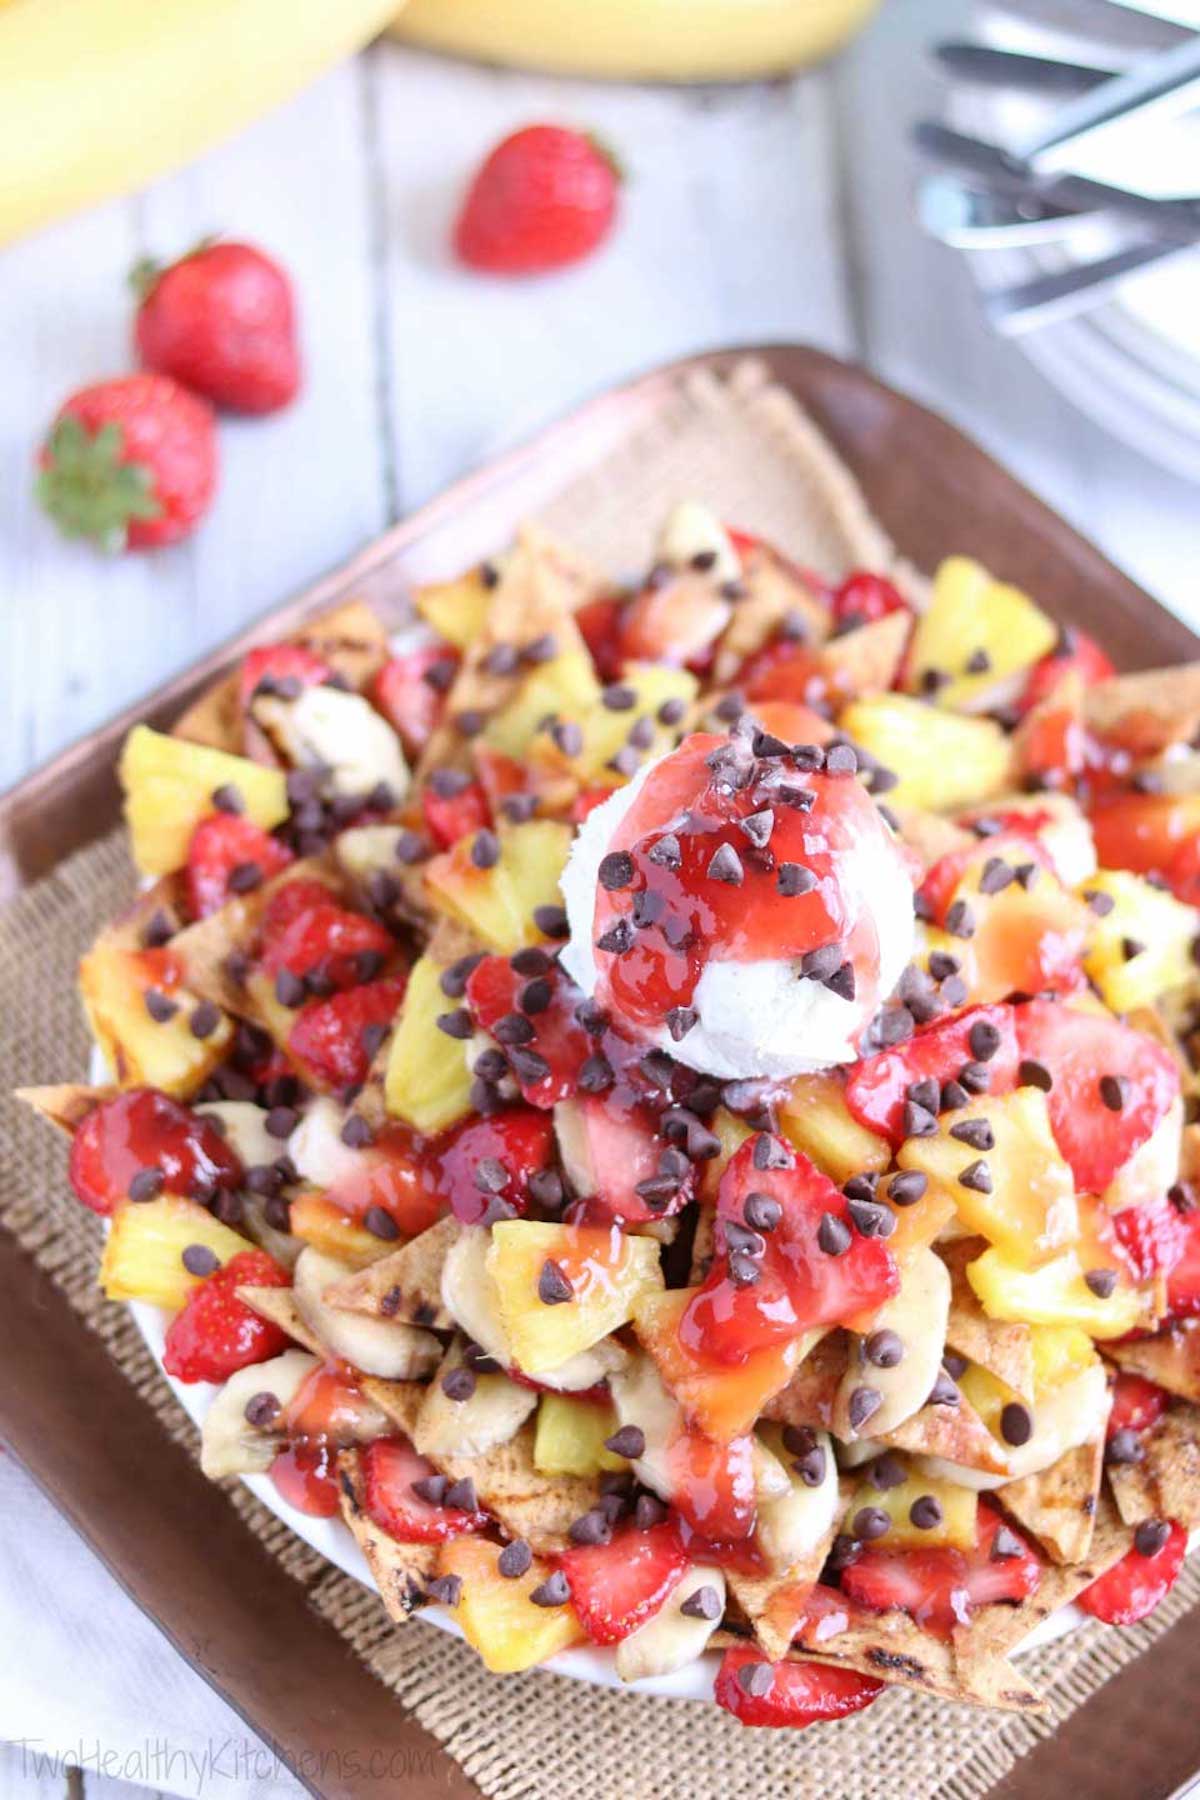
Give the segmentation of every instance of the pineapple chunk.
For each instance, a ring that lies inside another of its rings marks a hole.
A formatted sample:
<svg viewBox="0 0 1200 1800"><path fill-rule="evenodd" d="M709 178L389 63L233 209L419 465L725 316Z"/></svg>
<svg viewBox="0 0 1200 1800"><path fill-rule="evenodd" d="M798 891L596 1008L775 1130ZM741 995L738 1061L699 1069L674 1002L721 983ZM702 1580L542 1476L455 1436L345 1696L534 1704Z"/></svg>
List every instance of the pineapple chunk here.
<svg viewBox="0 0 1200 1800"><path fill-rule="evenodd" d="M972 1232L985 1237L1026 1268L1044 1262L1077 1237L1079 1219L1071 1172L1057 1149L1051 1129L1045 1095L1039 1089L1024 1088L1006 1096L978 1098L960 1111L942 1116L937 1136L908 1138L896 1157L902 1168L923 1170L932 1186L953 1199L959 1219ZM995 1147L983 1151L950 1135L967 1121L987 1121ZM962 1174L972 1171L972 1181L990 1181L990 1192L962 1182Z"/></svg>
<svg viewBox="0 0 1200 1800"><path fill-rule="evenodd" d="M429 1135L446 1129L470 1111L471 1076L463 1044L437 1028L436 1020L450 1005L440 987L441 965L427 953L413 966L389 1050L385 1079L385 1101L388 1112Z"/></svg>
<svg viewBox="0 0 1200 1800"><path fill-rule="evenodd" d="M418 589L412 598L417 612L438 636L461 651L467 651L477 642L485 629L492 591L485 582L481 569L476 568L450 581L430 584Z"/></svg>
<svg viewBox="0 0 1200 1800"><path fill-rule="evenodd" d="M314 1190L306 1190L291 1199L289 1229L292 1236L314 1247L324 1255L357 1268L362 1268L395 1250L395 1245L374 1235L345 1214L322 1194Z"/></svg>
<svg viewBox="0 0 1200 1800"><path fill-rule="evenodd" d="M536 1557L526 1575L514 1579L500 1575L498 1568L499 1546L466 1534L443 1544L439 1559L439 1574L460 1576L463 1590L454 1615L466 1638L492 1673L513 1673L539 1665L584 1636L570 1604L557 1607L535 1606L530 1596L551 1574L551 1563Z"/></svg>
<svg viewBox="0 0 1200 1800"><path fill-rule="evenodd" d="M198 1203L178 1196L163 1196L147 1203L127 1202L117 1209L106 1241L99 1273L100 1286L110 1300L143 1300L172 1312L181 1308L202 1277L191 1274L183 1264L183 1254L189 1247L200 1246L211 1251L222 1264L248 1247L245 1238L218 1221Z"/></svg>
<svg viewBox="0 0 1200 1800"><path fill-rule="evenodd" d="M574 648L534 668L525 678L510 702L490 718L481 741L503 754L519 759L523 757L547 719L578 720L592 711L600 701L600 688L589 653L583 648Z"/></svg>
<svg viewBox="0 0 1200 1800"><path fill-rule="evenodd" d="M1021 590L994 579L980 564L964 556L946 558L936 572L929 607L918 617L913 635L906 685L910 693L921 693L926 676L942 679L935 696L939 705L971 712L991 702L998 689L1052 651L1058 639L1058 629ZM977 673L969 672L970 659L982 651L987 665Z"/></svg>
<svg viewBox="0 0 1200 1800"><path fill-rule="evenodd" d="M1005 788L1011 766L1011 747L1001 727L990 720L954 715L904 695L890 694L858 699L842 710L838 727L900 779L888 803L934 810L948 810L988 799Z"/></svg>
<svg viewBox="0 0 1200 1800"><path fill-rule="evenodd" d="M721 1150L717 1156L706 1161L701 1166L701 1194L704 1199L714 1202L721 1178L736 1151L753 1133L743 1119L720 1105L709 1122L710 1128L720 1140Z"/></svg>
<svg viewBox="0 0 1200 1800"><path fill-rule="evenodd" d="M227 1055L235 1033L232 1021L224 1014L208 1037L197 1038L188 1021L199 1001L170 981L171 965L159 952L130 951L102 940L81 960L78 983L92 1033L120 1086L150 1085L180 1099L193 1094ZM147 1010L146 993L156 987L179 1008L173 1016L159 1023Z"/></svg>
<svg viewBox="0 0 1200 1800"><path fill-rule="evenodd" d="M1030 1326L1035 1398L1072 1381L1097 1360L1091 1337L1080 1326L1054 1326L1042 1324Z"/></svg>
<svg viewBox="0 0 1200 1800"><path fill-rule="evenodd" d="M145 725L137 725L126 738L117 771L125 794L125 811L135 861L142 874L163 875L185 866L192 833L201 820L213 812L212 793L223 786L234 786L242 798L246 818L268 831L288 817L288 805L284 772L212 748L162 734Z"/></svg>
<svg viewBox="0 0 1200 1800"><path fill-rule="evenodd" d="M965 904L973 921L973 935L954 948L973 1003L986 1004L1016 991L1037 992L1074 972L1092 922L1085 905L1045 869L1037 869L1028 888L1014 880L993 894L982 891L981 879L991 854L985 843L967 867L952 897Z"/></svg>
<svg viewBox="0 0 1200 1800"><path fill-rule="evenodd" d="M842 1082L832 1073L800 1076L789 1085L778 1101L780 1128L793 1145L810 1158L822 1172L839 1185L858 1172L884 1170L892 1158L889 1144L857 1123L846 1105Z"/></svg>
<svg viewBox="0 0 1200 1800"><path fill-rule="evenodd" d="M977 1364L970 1364L959 1378L958 1383L961 1392L983 1421L989 1431L1000 1441L1004 1441L1001 1428L1001 1418L1005 1407L1011 1404L1024 1404L1022 1396L993 1372Z"/></svg>
<svg viewBox="0 0 1200 1800"><path fill-rule="evenodd" d="M559 880L573 840L570 825L537 820L508 829L501 837L501 857L491 868L479 869L471 860L471 839L463 839L449 851L432 859L426 868L426 887L431 903L468 927L491 948L507 956L538 937L532 916L539 906L560 904Z"/></svg>
<svg viewBox="0 0 1200 1800"><path fill-rule="evenodd" d="M618 1421L611 1403L598 1403L561 1393L544 1393L540 1398L533 1455L536 1468L543 1474L587 1477L606 1472L623 1472L630 1467L628 1460L605 1448L605 1440L617 1431Z"/></svg>
<svg viewBox="0 0 1200 1800"><path fill-rule="evenodd" d="M1190 949L1196 934L1196 911L1137 875L1123 870L1100 870L1085 883L1085 893L1103 893L1113 901L1112 911L1094 919L1084 967L1109 1007L1117 1013L1152 1005L1163 993L1189 982L1196 972Z"/></svg>
<svg viewBox="0 0 1200 1800"><path fill-rule="evenodd" d="M1106 1340L1123 1336L1144 1320L1146 1303L1136 1289L1120 1284L1106 1300L1098 1296L1088 1287L1078 1254L1072 1249L1030 1271L997 1248L992 1248L966 1267L968 1280L985 1311L991 1318L1039 1325L1078 1326L1094 1339Z"/></svg>
<svg viewBox="0 0 1200 1800"><path fill-rule="evenodd" d="M786 1387L798 1365L825 1333L817 1328L787 1342L753 1351L737 1363L723 1366L693 1356L681 1341L679 1327L682 1316L697 1290L689 1288L660 1292L648 1291L638 1299L634 1313L634 1330L659 1371L663 1382L701 1431L718 1442L727 1443L750 1429L768 1399Z"/></svg>
<svg viewBox="0 0 1200 1800"><path fill-rule="evenodd" d="M528 1376L549 1374L626 1323L643 1293L662 1287L658 1243L652 1238L625 1235L618 1230L514 1220L495 1224L486 1265L495 1287L501 1317L510 1339L516 1366ZM539 1291L555 1279L555 1271L571 1285L572 1298L556 1303L541 1299Z"/></svg>
<svg viewBox="0 0 1200 1800"><path fill-rule="evenodd" d="M880 1509L888 1515L891 1525L881 1543L886 1550L952 1547L966 1551L973 1548L976 1540L976 1514L978 1497L976 1491L950 1479L935 1479L910 1470L902 1484L880 1491L868 1478L854 1494L847 1515L851 1521L862 1508ZM937 1502L941 1510L941 1522L923 1529L912 1522L911 1512L917 1502L929 1498Z"/></svg>
<svg viewBox="0 0 1200 1800"><path fill-rule="evenodd" d="M636 696L633 706L617 711L597 700L578 720L583 733L583 748L576 757L561 760L585 785L625 779L610 767L612 760L624 746L634 725L645 718L655 732L651 743L643 748L647 760L670 747L676 739L673 729L658 722L658 709L668 700L679 699L690 708L700 686L695 676L687 671L658 664L629 663L622 671L621 685L630 688ZM547 760L560 760L560 753L549 744L545 753ZM538 745L539 758L544 753Z"/></svg>

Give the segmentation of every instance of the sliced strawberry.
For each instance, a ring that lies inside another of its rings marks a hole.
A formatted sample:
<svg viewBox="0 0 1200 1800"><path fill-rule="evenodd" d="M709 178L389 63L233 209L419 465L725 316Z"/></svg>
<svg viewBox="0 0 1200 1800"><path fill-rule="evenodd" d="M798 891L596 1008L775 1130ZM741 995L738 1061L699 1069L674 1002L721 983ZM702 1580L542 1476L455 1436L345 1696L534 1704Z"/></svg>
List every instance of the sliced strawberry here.
<svg viewBox="0 0 1200 1800"><path fill-rule="evenodd" d="M327 884L311 877L296 877L279 886L269 899L260 925L259 956L267 956L276 941L301 914L315 907L327 905L336 900L337 896Z"/></svg>
<svg viewBox="0 0 1200 1800"><path fill-rule="evenodd" d="M1169 1399L1167 1393L1155 1384L1134 1373L1117 1372L1112 1389L1112 1403L1107 1429L1107 1436L1110 1441L1119 1432L1128 1431L1139 1432L1154 1424L1166 1409Z"/></svg>
<svg viewBox="0 0 1200 1800"><path fill-rule="evenodd" d="M1085 633L1072 629L1064 646L1041 659L1031 671L1019 704L1023 713L1029 711L1049 696L1065 675L1078 672L1085 688L1116 673L1114 665L1095 641Z"/></svg>
<svg viewBox="0 0 1200 1800"><path fill-rule="evenodd" d="M708 1276L682 1316L679 1336L684 1348L722 1364L740 1362L753 1350L792 1339L813 1326L836 1324L873 1309L898 1290L899 1278L895 1262L882 1239L859 1236L850 1223L847 1198L802 1154L763 1134L747 1140L731 1158L718 1191L717 1252ZM752 1196L764 1196L778 1203L780 1220L762 1236L746 1230L746 1205ZM820 1247L831 1234L846 1241L840 1252Z"/></svg>
<svg viewBox="0 0 1200 1800"><path fill-rule="evenodd" d="M157 1090L136 1087L101 1103L90 1113L73 1136L68 1177L78 1199L103 1217L130 1197L131 1188L139 1176L150 1193L165 1192L179 1195L211 1198L218 1189L236 1190L243 1182L242 1163L211 1120Z"/></svg>
<svg viewBox="0 0 1200 1800"><path fill-rule="evenodd" d="M690 1166L680 1180L678 1156L658 1133L657 1122L650 1108L632 1101L622 1083L611 1094L579 1099L579 1117L594 1196L591 1206L598 1204L610 1215L630 1223L670 1216L680 1211L693 1197L695 1172Z"/></svg>
<svg viewBox="0 0 1200 1800"><path fill-rule="evenodd" d="M298 644L281 643L253 648L244 658L239 676L239 694L243 709L247 708L256 692L266 684L265 691L287 694L298 694L303 688L318 685L328 680L332 673L330 666L313 652Z"/></svg>
<svg viewBox="0 0 1200 1800"><path fill-rule="evenodd" d="M1072 675L1063 680L1051 695L1027 712L1014 738L1016 772L1023 789L1038 786L1047 789L1067 787L1085 769L1088 747L1084 718L1084 689L1076 676Z"/></svg>
<svg viewBox="0 0 1200 1800"><path fill-rule="evenodd" d="M1134 1277L1138 1282L1150 1282L1159 1274L1168 1275L1184 1256L1190 1236L1179 1213L1168 1197L1161 1197L1125 1208L1111 1215L1111 1223L1117 1240Z"/></svg>
<svg viewBox="0 0 1200 1800"><path fill-rule="evenodd" d="M516 971L507 957L488 956L471 971L466 990L466 1003L475 1021L485 1031L498 1034L505 1047L532 1053L532 1058L516 1056L511 1065L525 1099L533 1106L547 1109L576 1092L580 1071L596 1046L575 1018L582 996L555 964L533 977ZM545 1064L545 1074L539 1073L539 1063ZM528 996L529 1010L521 1004Z"/></svg>
<svg viewBox="0 0 1200 1800"><path fill-rule="evenodd" d="M891 1551L878 1544L866 1544L842 1573L842 1585L854 1600L879 1612L899 1607L934 1635L948 1637L955 1627L968 1624L973 1608L1000 1601L1019 1602L1037 1589L1042 1565L1024 1540L985 1502L979 1503L976 1546L969 1554L951 1547ZM996 1534L1003 1526L1005 1554L995 1554Z"/></svg>
<svg viewBox="0 0 1200 1800"><path fill-rule="evenodd" d="M1037 1000L1017 1009L1017 1036L1021 1058L1041 1064L1052 1076L1048 1105L1053 1134L1081 1192L1101 1195L1128 1160L1148 1140L1179 1095L1179 1075L1171 1053L1148 1036L1108 1015L1080 1011L1053 1001ZM1105 1095L1120 1102L1117 1106L1107 1103Z"/></svg>
<svg viewBox="0 0 1200 1800"><path fill-rule="evenodd" d="M754 1645L738 1645L726 1649L713 1689L717 1704L746 1725L803 1728L813 1723L841 1718L866 1708L878 1695L886 1684L852 1670L814 1662L790 1661L771 1664Z"/></svg>
<svg viewBox="0 0 1200 1800"><path fill-rule="evenodd" d="M238 1285L289 1287L291 1276L262 1249L249 1249L238 1253L195 1288L167 1331L162 1364L168 1373L183 1382L223 1382L240 1369L283 1353L290 1341L280 1327L263 1319L236 1296Z"/></svg>
<svg viewBox="0 0 1200 1800"><path fill-rule="evenodd" d="M1114 1566L1076 1597L1076 1603L1086 1612L1108 1624L1126 1625L1138 1622L1149 1616L1174 1585L1186 1556L1188 1535L1181 1524L1170 1521L1168 1534L1160 1547L1147 1555L1134 1544ZM1137 1535L1144 1538L1152 1536L1143 1525Z"/></svg>
<svg viewBox="0 0 1200 1800"><path fill-rule="evenodd" d="M611 788L595 787L581 790L572 803L569 817L572 823L577 825L582 824L595 809L610 797L615 790Z"/></svg>
<svg viewBox="0 0 1200 1800"><path fill-rule="evenodd" d="M286 847L248 819L232 813L216 813L202 820L193 832L188 849L186 876L189 910L193 919L202 919L219 910L235 894L248 892L276 875L294 859Z"/></svg>
<svg viewBox="0 0 1200 1800"><path fill-rule="evenodd" d="M432 736L444 710L446 693L456 674L460 658L450 645L434 644L389 659L376 674L369 690L370 700L394 728L410 758L418 756Z"/></svg>
<svg viewBox="0 0 1200 1800"><path fill-rule="evenodd" d="M704 591L693 581L668 580L662 584L649 586L626 604L621 616L619 645L621 660L661 662L676 666L702 666L711 659L712 646L729 621L733 606L712 587Z"/></svg>
<svg viewBox="0 0 1200 1800"><path fill-rule="evenodd" d="M977 840L949 852L936 860L928 869L918 891L921 903L934 923L941 925L958 888L973 865L980 862L983 848ZM1019 815L1014 825L987 839L985 856L1001 858L1010 865L1032 862L1043 868L1050 868L1049 859L1031 824Z"/></svg>
<svg viewBox="0 0 1200 1800"><path fill-rule="evenodd" d="M476 1506L465 1507L442 1504L439 1498L453 1485L403 1438L376 1439L365 1447L361 1457L365 1509L375 1524L401 1543L434 1543L487 1528L488 1516ZM426 1492L418 1492L414 1484L420 1482Z"/></svg>
<svg viewBox="0 0 1200 1800"><path fill-rule="evenodd" d="M907 604L895 586L883 576L863 571L857 571L850 574L834 592L832 607L835 624L843 630L874 622L894 612L908 610Z"/></svg>
<svg viewBox="0 0 1200 1800"><path fill-rule="evenodd" d="M1167 1301L1168 1315L1172 1318L1192 1317L1200 1314L1200 1208L1177 1214L1179 1254L1168 1274L1167 1287Z"/></svg>
<svg viewBox="0 0 1200 1800"><path fill-rule="evenodd" d="M285 1503L310 1516L332 1518L340 1512L340 1487L336 1462L337 1447L321 1440L311 1442L303 1441L286 1444L275 1457L268 1472L273 1483Z"/></svg>
<svg viewBox="0 0 1200 1800"><path fill-rule="evenodd" d="M586 604L577 611L575 618L601 680L607 683L615 681L621 672L623 664L621 648L621 625L624 600L618 597L603 597Z"/></svg>
<svg viewBox="0 0 1200 1800"><path fill-rule="evenodd" d="M672 1502L687 1525L710 1543L739 1543L749 1538L755 1526L756 1506L753 1440L746 1435L723 1445L690 1428L680 1433L669 1446L668 1457Z"/></svg>
<svg viewBox="0 0 1200 1800"><path fill-rule="evenodd" d="M1183 846L1200 833L1200 794L1188 793L1177 795L1126 793L1100 797L1089 810L1098 861L1104 868L1125 868L1141 874L1164 873L1171 869Z"/></svg>
<svg viewBox="0 0 1200 1800"><path fill-rule="evenodd" d="M571 1548L560 1557L560 1565L569 1582L572 1605L588 1638L596 1644L613 1644L628 1636L657 1612L686 1569L689 1560L671 1520L643 1531L630 1524L618 1529L608 1543Z"/></svg>
<svg viewBox="0 0 1200 1800"><path fill-rule="evenodd" d="M422 789L421 801L427 827L439 849L449 849L463 837L490 825L491 813L483 786L477 781L469 781L454 793L438 793L432 783L426 783Z"/></svg>
<svg viewBox="0 0 1200 1800"><path fill-rule="evenodd" d="M444 1210L447 1206L463 1224L476 1224L525 1214L528 1206L530 1180L553 1163L554 1134L552 1121L546 1113L516 1107L490 1118L469 1120L426 1147L425 1156L432 1186Z"/></svg>
<svg viewBox="0 0 1200 1800"><path fill-rule="evenodd" d="M999 1003L967 1010L918 1031L905 1045L867 1057L850 1068L845 1087L846 1104L856 1120L868 1130L885 1137L898 1149L905 1136L903 1116L909 1089L915 1084L931 1080L939 1088L958 1077L965 1064L978 1064L987 1071L987 1091L992 1096L1011 1092L1017 1084L1019 1060L1014 1009L1009 1004Z"/></svg>
<svg viewBox="0 0 1200 1800"><path fill-rule="evenodd" d="M751 702L784 702L815 706L825 701L828 686L825 670L819 650L803 642L781 637L773 641L747 659L738 675L739 689Z"/></svg>
<svg viewBox="0 0 1200 1800"><path fill-rule="evenodd" d="M301 978L318 975L325 991L346 989L377 978L396 948L390 933L374 920L336 905L326 890L320 903L301 911L263 945L261 960L264 971L273 976L284 969Z"/></svg>
<svg viewBox="0 0 1200 1800"><path fill-rule="evenodd" d="M1200 837L1193 837L1186 840L1173 855L1165 872L1168 884L1175 897L1188 905L1200 907Z"/></svg>
<svg viewBox="0 0 1200 1800"><path fill-rule="evenodd" d="M288 1050L309 1080L325 1090L341 1091L364 1082L372 1059L403 998L407 978L393 978L371 983L337 994L326 1000L307 1003L289 1030Z"/></svg>

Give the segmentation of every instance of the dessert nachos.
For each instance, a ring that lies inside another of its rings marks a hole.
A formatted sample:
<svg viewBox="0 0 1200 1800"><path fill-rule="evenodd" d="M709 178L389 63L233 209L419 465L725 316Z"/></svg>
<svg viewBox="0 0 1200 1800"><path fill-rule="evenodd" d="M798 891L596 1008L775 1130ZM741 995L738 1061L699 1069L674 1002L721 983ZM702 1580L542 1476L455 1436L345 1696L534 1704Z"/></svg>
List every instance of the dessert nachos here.
<svg viewBox="0 0 1200 1800"><path fill-rule="evenodd" d="M1193 1122L1199 1033L1200 669L1118 677L1099 648L965 557L950 558L926 585L858 571L834 585L690 501L671 513L645 578L619 587L533 527L499 559L415 594L418 623L395 638L357 602L249 655L166 734L135 727L119 761L140 897L82 959L79 987L111 1083L27 1090L24 1097L70 1135L70 1183L108 1226L99 1279L108 1295L164 1309L166 1372L211 1387L201 1454L211 1477L268 1472L292 1506L346 1520L395 1619L446 1608L493 1671L523 1670L577 1644L607 1646L623 1681L664 1675L713 1649L716 1702L749 1724L802 1725L862 1709L889 1683L1016 1710L1040 1704L1009 1653L1066 1600L1113 1624L1142 1619L1172 1586L1200 1512L1200 1133Z"/></svg>

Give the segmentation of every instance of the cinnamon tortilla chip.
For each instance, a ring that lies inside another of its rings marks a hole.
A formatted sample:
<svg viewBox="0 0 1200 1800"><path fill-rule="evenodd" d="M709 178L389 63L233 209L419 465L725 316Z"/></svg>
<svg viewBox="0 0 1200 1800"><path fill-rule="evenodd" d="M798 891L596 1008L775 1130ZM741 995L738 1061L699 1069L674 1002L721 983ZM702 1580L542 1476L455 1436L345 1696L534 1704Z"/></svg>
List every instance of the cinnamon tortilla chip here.
<svg viewBox="0 0 1200 1800"><path fill-rule="evenodd" d="M83 1084L63 1084L15 1089L14 1097L31 1107L50 1123L69 1136L74 1133L95 1108L120 1092L115 1086L94 1087Z"/></svg>
<svg viewBox="0 0 1200 1800"><path fill-rule="evenodd" d="M774 1662L782 1659L790 1648L804 1601L818 1580L855 1488L854 1481L842 1478L838 1508L829 1529L808 1554L783 1573L751 1576L731 1568L726 1571L727 1586L747 1620L767 1656Z"/></svg>
<svg viewBox="0 0 1200 1800"><path fill-rule="evenodd" d="M1120 675L1098 683L1086 691L1084 702L1086 723L1092 731L1141 758L1156 755L1173 744L1191 740L1200 726L1200 662L1170 668Z"/></svg>
<svg viewBox="0 0 1200 1800"><path fill-rule="evenodd" d="M327 1304L353 1312L445 1331L454 1329L454 1321L441 1303L441 1274L446 1257L463 1230L456 1218L448 1216L358 1273L332 1285L323 1296Z"/></svg>
<svg viewBox="0 0 1200 1800"><path fill-rule="evenodd" d="M716 1215L715 1207L701 1203L698 1208L692 1242L689 1281L690 1286L701 1285L708 1274L714 1252Z"/></svg>
<svg viewBox="0 0 1200 1800"><path fill-rule="evenodd" d="M831 694L840 699L887 691L895 685L908 641L911 621L907 611L899 610L843 634L826 640L819 653L819 664Z"/></svg>
<svg viewBox="0 0 1200 1800"><path fill-rule="evenodd" d="M1193 1318L1176 1322L1153 1336L1124 1344L1114 1343L1104 1345L1105 1355L1121 1369L1145 1377L1178 1398L1200 1403L1200 1319Z"/></svg>
<svg viewBox="0 0 1200 1800"><path fill-rule="evenodd" d="M1121 1520L1108 1494L1102 1490L1097 1501L1092 1540L1087 1556L1077 1564L1044 1564L1037 1590L1016 1606L993 1604L980 1609L971 1623L970 1632L976 1635L975 1655L1005 1655L1015 1652L1039 1624L1066 1605L1122 1557L1132 1543L1132 1532Z"/></svg>
<svg viewBox="0 0 1200 1800"><path fill-rule="evenodd" d="M997 1490L997 1498L1016 1523L1035 1537L1042 1548L1059 1564L1074 1564L1085 1560L1090 1548L1104 1462L1104 1441L1102 1436L1068 1451L1046 1470L1010 1483Z"/></svg>
<svg viewBox="0 0 1200 1800"><path fill-rule="evenodd" d="M849 1335L841 1330L833 1330L821 1339L798 1366L789 1383L764 1405L762 1414L764 1418L796 1426L810 1426L827 1430L846 1369L849 1356Z"/></svg>
<svg viewBox="0 0 1200 1800"><path fill-rule="evenodd" d="M337 1461L341 1514L362 1551L389 1616L395 1623L404 1623L425 1601L425 1584L437 1571L438 1545L400 1543L378 1527L365 1511L360 1452L353 1449L340 1452Z"/></svg>
<svg viewBox="0 0 1200 1800"><path fill-rule="evenodd" d="M243 735L240 702L239 673L235 670L208 687L176 720L171 729L172 736L217 749L236 756L243 753Z"/></svg>
<svg viewBox="0 0 1200 1800"><path fill-rule="evenodd" d="M958 1405L927 1405L890 1432L880 1434L878 1442L891 1448L938 1457L956 1465L989 1473L1002 1474L1007 1466L1005 1456L980 1416L964 1397L960 1396Z"/></svg>
<svg viewBox="0 0 1200 1800"><path fill-rule="evenodd" d="M1032 1404L1034 1395L1033 1342L1031 1330L1026 1324L995 1321L985 1313L967 1279L966 1266L979 1254L980 1239L969 1239L938 1246L951 1277L952 1290L946 1342L952 1350L983 1367Z"/></svg>
<svg viewBox="0 0 1200 1800"><path fill-rule="evenodd" d="M334 898L344 893L341 877L330 856L294 862L255 892L232 898L216 912L180 932L171 942L172 954L180 968L186 988L200 998L211 1000L228 1012L257 1019L259 1010L245 986L231 979L227 967L231 952L250 953L270 899L282 888L297 880L318 881L329 887Z"/></svg>
<svg viewBox="0 0 1200 1800"><path fill-rule="evenodd" d="M324 1346L304 1321L295 1303L292 1289L287 1287L265 1286L242 1284L237 1287L237 1297L261 1317L276 1325L301 1346L322 1361L326 1360L328 1354Z"/></svg>
<svg viewBox="0 0 1200 1800"><path fill-rule="evenodd" d="M805 625L805 643L819 644L829 632L829 613L796 572L765 546L756 546L742 554L742 584L747 593L734 605L729 623L719 639L713 666L713 682L718 688L733 682L746 659L774 638L788 615L799 615Z"/></svg>
<svg viewBox="0 0 1200 1800"><path fill-rule="evenodd" d="M1110 1482L1122 1519L1129 1526L1151 1517L1177 1521L1190 1531L1200 1526L1200 1408L1183 1404L1171 1408L1150 1428L1139 1435L1143 1453L1140 1463L1112 1466L1109 1471Z"/></svg>
<svg viewBox="0 0 1200 1800"><path fill-rule="evenodd" d="M835 1635L818 1640L801 1637L790 1659L852 1668L888 1683L914 1689L941 1699L1001 1707L1006 1710L1035 1711L1043 1705L1039 1695L998 1653L987 1653L981 1641L968 1658L957 1655L954 1645L927 1632L905 1613L896 1609L873 1616L850 1605L846 1627ZM1010 1609L991 1606L981 1609L969 1629L974 1632L990 1613Z"/></svg>

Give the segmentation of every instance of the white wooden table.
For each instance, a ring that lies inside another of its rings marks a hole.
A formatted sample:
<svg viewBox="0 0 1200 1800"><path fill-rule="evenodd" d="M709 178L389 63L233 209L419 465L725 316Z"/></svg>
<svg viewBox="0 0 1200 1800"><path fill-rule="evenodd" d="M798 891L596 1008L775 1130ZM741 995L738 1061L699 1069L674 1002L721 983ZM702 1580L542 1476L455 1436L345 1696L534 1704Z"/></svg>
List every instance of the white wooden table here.
<svg viewBox="0 0 1200 1800"><path fill-rule="evenodd" d="M491 452L592 392L658 361L698 348L768 339L803 339L861 360L967 427L1170 605L1195 608L1194 489L1157 472L1090 426L1013 349L985 332L964 267L920 236L911 220L907 122L939 101L920 46L963 25L958 0L889 0L879 23L839 65L795 80L727 91L595 86L457 66L381 44L187 171L0 254L0 670L0 787L323 570ZM167 552L110 561L60 540L32 502L33 450L58 401L75 386L128 367L127 270L142 253L172 254L215 229L263 242L294 272L303 311L309 375L303 401L273 421L222 424L223 486L212 518L191 542ZM487 147L512 126L542 118L578 121L608 138L631 172L618 236L597 260L557 277L519 285L486 280L456 269L447 252L448 223L465 180ZM61 1793L62 1782L0 1755L0 1791ZM77 1602L81 1621L106 1607L117 1631L123 1603L98 1569Z"/></svg>

